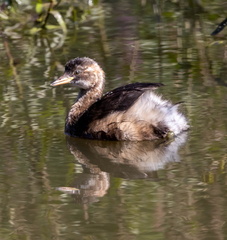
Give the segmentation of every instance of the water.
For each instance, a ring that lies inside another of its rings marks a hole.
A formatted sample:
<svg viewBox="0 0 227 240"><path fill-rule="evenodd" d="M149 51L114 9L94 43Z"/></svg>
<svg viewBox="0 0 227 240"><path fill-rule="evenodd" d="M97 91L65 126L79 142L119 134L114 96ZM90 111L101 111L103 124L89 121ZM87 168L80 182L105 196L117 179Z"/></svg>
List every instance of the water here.
<svg viewBox="0 0 227 240"><path fill-rule="evenodd" d="M226 64L226 28L216 38L209 35L226 16L223 12L223 5L216 1L201 2L199 6L197 1L159 1L103 1L87 8L82 18L75 24L68 22L68 32L65 37L61 30L49 31L32 36L23 31L14 31L0 41L0 78L1 119L0 126L0 239L171 239L227 239L226 214L226 193L227 97ZM66 138L63 132L65 116L77 94L74 89L68 86L53 88L48 85L57 77L61 75L66 61L77 56L88 56L97 60L105 71L107 76L106 91L127 83L138 82L161 82L167 85L158 91L174 102L184 101L182 108L189 120L191 128L187 135L182 135L169 144L145 143L125 143L94 141ZM68 5L60 5L64 13Z"/></svg>

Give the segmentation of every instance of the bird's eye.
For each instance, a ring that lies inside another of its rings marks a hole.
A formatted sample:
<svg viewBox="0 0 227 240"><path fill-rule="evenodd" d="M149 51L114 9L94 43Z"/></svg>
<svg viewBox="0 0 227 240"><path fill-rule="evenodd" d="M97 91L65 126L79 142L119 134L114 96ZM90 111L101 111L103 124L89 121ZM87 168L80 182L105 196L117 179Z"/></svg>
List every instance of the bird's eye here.
<svg viewBox="0 0 227 240"><path fill-rule="evenodd" d="M71 69L67 66L65 66L65 72L69 72L70 70Z"/></svg>
<svg viewBox="0 0 227 240"><path fill-rule="evenodd" d="M77 71L73 72L77 75L78 74L82 71L78 70L75 70Z"/></svg>

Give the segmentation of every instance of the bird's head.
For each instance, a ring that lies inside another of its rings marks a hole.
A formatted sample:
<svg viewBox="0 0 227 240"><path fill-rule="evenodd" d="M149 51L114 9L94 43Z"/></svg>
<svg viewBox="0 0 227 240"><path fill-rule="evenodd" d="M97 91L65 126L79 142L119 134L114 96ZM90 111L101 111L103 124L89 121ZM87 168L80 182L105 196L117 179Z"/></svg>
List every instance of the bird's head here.
<svg viewBox="0 0 227 240"><path fill-rule="evenodd" d="M99 65L93 60L87 57L83 57L81 58L77 57L77 58L71 60L66 63L65 67L65 71L63 75L53 82L52 81L51 86L56 86L69 83L81 89L88 90L99 85L100 85L102 81L104 85L104 82L105 76L103 71Z"/></svg>

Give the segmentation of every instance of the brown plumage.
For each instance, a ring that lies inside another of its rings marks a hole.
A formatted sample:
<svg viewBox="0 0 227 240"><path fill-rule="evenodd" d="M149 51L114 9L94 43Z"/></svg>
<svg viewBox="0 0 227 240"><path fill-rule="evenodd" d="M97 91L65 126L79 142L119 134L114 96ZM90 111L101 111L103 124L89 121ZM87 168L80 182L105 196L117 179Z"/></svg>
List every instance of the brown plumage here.
<svg viewBox="0 0 227 240"><path fill-rule="evenodd" d="M65 133L71 136L94 139L115 140L129 140L133 141L150 140L161 138L174 134L175 136L189 127L185 118L178 110L178 104L174 105L155 94L153 90L163 85L160 83L134 83L117 88L109 92L102 96L105 82L105 74L99 65L93 60L87 57L71 59L65 66L65 72L62 77L55 81L50 85L55 86L68 83L80 88L80 92L76 101L73 105L66 118Z"/></svg>

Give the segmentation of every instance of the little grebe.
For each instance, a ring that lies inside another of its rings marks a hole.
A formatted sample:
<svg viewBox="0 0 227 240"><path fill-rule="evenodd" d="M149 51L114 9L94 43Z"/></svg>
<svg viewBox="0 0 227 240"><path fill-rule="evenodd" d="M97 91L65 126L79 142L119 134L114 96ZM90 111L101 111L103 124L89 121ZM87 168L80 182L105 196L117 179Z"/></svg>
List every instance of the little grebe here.
<svg viewBox="0 0 227 240"><path fill-rule="evenodd" d="M155 94L153 90L163 85L160 83L133 83L115 89L102 96L104 88L105 78L105 74L99 65L93 60L87 57L73 59L66 63L64 74L50 85L53 86L69 83L81 89L80 90L78 97L68 114L65 126L65 133L71 136L94 139L115 140L129 140L133 141L150 140L164 138L170 135L177 135L183 131L187 130L189 126L186 119L183 114L178 111L179 104L174 105L168 101Z"/></svg>

